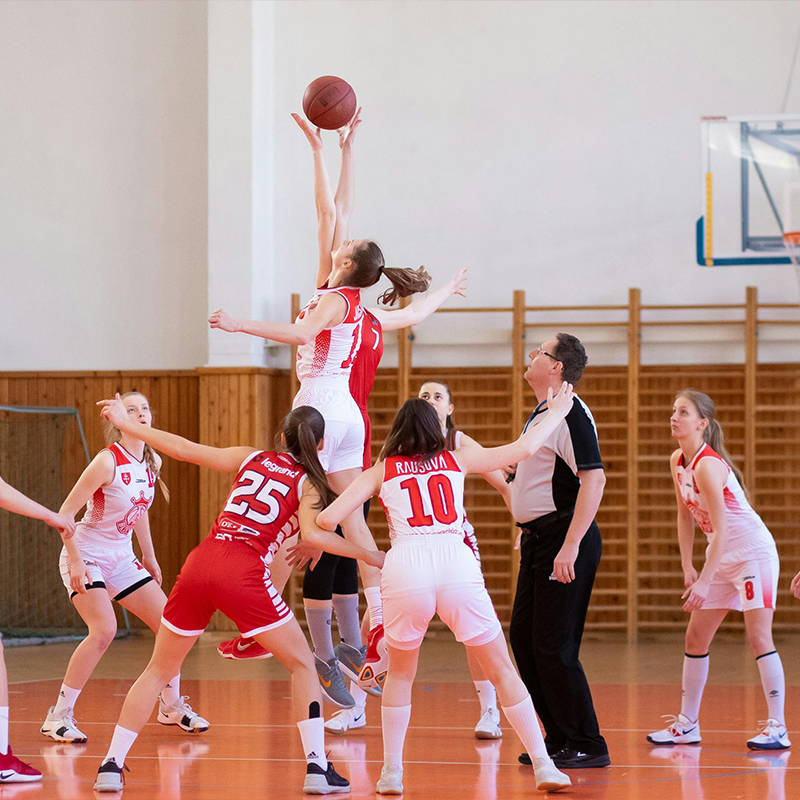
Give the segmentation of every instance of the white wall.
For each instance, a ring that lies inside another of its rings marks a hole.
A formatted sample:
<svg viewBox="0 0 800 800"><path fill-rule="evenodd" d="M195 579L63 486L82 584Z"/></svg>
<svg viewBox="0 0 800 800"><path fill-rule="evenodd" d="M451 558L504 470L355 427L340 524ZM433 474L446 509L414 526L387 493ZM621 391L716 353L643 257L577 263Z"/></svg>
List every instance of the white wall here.
<svg viewBox="0 0 800 800"><path fill-rule="evenodd" d="M276 175L278 250L277 300L283 305L290 290L308 293L314 256L310 154L288 115L299 108L304 85L319 74L338 74L352 82L364 111L356 153L358 198L353 228L356 237L375 237L391 264L426 265L438 279L461 265L471 268L469 305L509 304L513 288L526 289L529 303L625 303L629 286L641 286L644 303L744 302L744 286L756 285L764 301L797 300L800 289L788 267L701 269L695 263L694 224L701 211L700 116L709 114L772 113L780 109L800 21L800 4L779 2L570 2L566 0L526 2L365 2L343 0L276 4ZM419 327L415 360L425 362L425 341L473 339L469 332L436 331L443 319ZM458 363L502 357L506 351L488 347L434 354ZM670 345L645 347L645 359L668 361L686 356ZM787 111L800 111L800 74L795 79ZM603 360L618 360L622 349L596 346L595 354ZM739 346L712 349L716 359L740 358ZM732 329L714 329L702 333L729 340ZM337 148L331 135L329 159L334 174ZM586 337L598 343L601 333L586 329ZM650 329L646 341L665 335Z"/></svg>
<svg viewBox="0 0 800 800"><path fill-rule="evenodd" d="M191 368L205 362L207 199L207 11L205 2L128 2L15 2L0 2L0 365L0 370Z"/></svg>
<svg viewBox="0 0 800 800"><path fill-rule="evenodd" d="M290 292L311 293L315 247L310 153L288 113L298 109L305 84L320 74L338 74L351 81L365 110L356 152L358 198L352 234L379 240L391 265L426 265L439 281L462 265L471 270L470 304L508 304L514 288L525 288L530 303L623 303L629 286L641 286L644 302L741 302L747 285L757 285L765 302L798 298L797 282L786 267L700 269L694 260L694 223L701 210L700 115L779 111L800 20L800 4L768 1L554 2L283 0L270 4L268 21L246 1L224 3L227 15L248 18L228 44L218 36L210 62L206 2L81 2L6 2L0 3L0 299L0 369L192 367L209 362L206 311L224 302L224 252L208 275L209 206L224 223L226 202L231 202L231 229L219 228L217 243L234 234L248 237L251 294L230 311L287 319ZM247 191L230 193L208 197L209 167L223 167L224 139L208 154L209 123L209 82L225 98L224 47L234 61L250 48L252 107L242 115L254 124L275 114L272 136L243 136L253 177L231 176ZM505 359L507 347L473 344L476 339L503 342L508 334L455 330L452 316L419 327L415 359L460 363ZM741 357L729 329L707 329L719 344L697 346L704 359ZM653 341L649 330L645 360L682 360L689 351ZM594 362L619 360L621 348L600 344L597 331L588 330ZM796 347L762 348L767 358L796 358ZM800 111L800 76L796 78L787 111ZM331 133L327 151L334 178L338 151ZM503 327L508 321L482 317L478 325ZM273 147L271 172L263 157ZM272 86L263 70L272 63Z"/></svg>

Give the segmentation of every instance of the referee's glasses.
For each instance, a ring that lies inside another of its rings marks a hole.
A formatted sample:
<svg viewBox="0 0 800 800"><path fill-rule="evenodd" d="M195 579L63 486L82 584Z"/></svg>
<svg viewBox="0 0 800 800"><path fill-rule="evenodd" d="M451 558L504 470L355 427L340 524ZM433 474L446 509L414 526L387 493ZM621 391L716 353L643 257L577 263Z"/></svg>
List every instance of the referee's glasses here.
<svg viewBox="0 0 800 800"><path fill-rule="evenodd" d="M544 355L557 362L563 363L563 361L543 349L541 345L537 349L537 353Z"/></svg>

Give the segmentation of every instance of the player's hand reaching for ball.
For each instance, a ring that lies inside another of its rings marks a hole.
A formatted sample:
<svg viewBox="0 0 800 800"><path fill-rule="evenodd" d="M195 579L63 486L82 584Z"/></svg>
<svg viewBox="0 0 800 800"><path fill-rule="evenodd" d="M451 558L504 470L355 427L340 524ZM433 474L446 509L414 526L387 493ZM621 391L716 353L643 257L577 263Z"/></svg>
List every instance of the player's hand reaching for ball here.
<svg viewBox="0 0 800 800"><path fill-rule="evenodd" d="M320 128L313 129L306 120L296 113L292 113L292 117L304 133L313 151L317 151L322 149L323 145Z"/></svg>
<svg viewBox="0 0 800 800"><path fill-rule="evenodd" d="M457 272L450 281L451 293L466 298L468 270L465 268Z"/></svg>
<svg viewBox="0 0 800 800"><path fill-rule="evenodd" d="M342 149L352 146L357 128L361 123L360 112L361 114L361 107L359 107L353 117L347 125L337 131L339 138L339 145ZM319 134L319 129L317 129L317 133Z"/></svg>
<svg viewBox="0 0 800 800"><path fill-rule="evenodd" d="M549 415L556 415L563 418L567 416L572 407L574 398L573 385L564 381L558 393L554 395L552 388L548 388L547 405Z"/></svg>
<svg viewBox="0 0 800 800"><path fill-rule="evenodd" d="M238 320L233 318L222 309L218 309L210 315L208 320L210 327L219 329L228 332L241 332L241 326Z"/></svg>

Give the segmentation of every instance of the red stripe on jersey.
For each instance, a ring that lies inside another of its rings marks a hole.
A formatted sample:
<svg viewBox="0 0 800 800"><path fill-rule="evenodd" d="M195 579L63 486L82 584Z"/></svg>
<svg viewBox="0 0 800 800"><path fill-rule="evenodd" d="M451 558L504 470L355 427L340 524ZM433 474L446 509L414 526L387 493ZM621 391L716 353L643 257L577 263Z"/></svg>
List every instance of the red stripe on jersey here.
<svg viewBox="0 0 800 800"><path fill-rule="evenodd" d="M462 471L455 459L449 451L443 451L424 463L420 457L413 458L404 456L393 456L386 459L384 469L384 482L394 478L409 475L421 475L436 471Z"/></svg>
<svg viewBox="0 0 800 800"><path fill-rule="evenodd" d="M331 329L326 329L318 334L315 339L315 350L311 368L311 375L325 366L327 359L331 341Z"/></svg>
<svg viewBox="0 0 800 800"><path fill-rule="evenodd" d="M92 498L92 511L88 523L97 523L103 520L105 509L105 496L102 487L98 487Z"/></svg>
<svg viewBox="0 0 800 800"><path fill-rule="evenodd" d="M116 467L132 463L130 460L125 454L121 447L115 443L108 448L114 457Z"/></svg>

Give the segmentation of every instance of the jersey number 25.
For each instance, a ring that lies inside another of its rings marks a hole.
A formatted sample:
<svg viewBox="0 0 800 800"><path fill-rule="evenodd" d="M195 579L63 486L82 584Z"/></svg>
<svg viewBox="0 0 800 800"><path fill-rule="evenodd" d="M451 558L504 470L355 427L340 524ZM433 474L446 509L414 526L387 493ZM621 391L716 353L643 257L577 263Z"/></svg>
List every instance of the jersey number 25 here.
<svg viewBox="0 0 800 800"><path fill-rule="evenodd" d="M291 487L275 479L268 479L260 473L253 470L245 470L241 477L241 484L233 489L223 511L242 516L258 524L265 525L272 523L279 517L281 509L279 501L275 493L285 498L290 491ZM260 512L251 506L255 502L268 510L266 514ZM242 498L237 503L235 498Z"/></svg>

